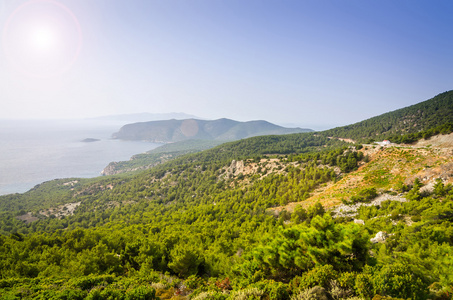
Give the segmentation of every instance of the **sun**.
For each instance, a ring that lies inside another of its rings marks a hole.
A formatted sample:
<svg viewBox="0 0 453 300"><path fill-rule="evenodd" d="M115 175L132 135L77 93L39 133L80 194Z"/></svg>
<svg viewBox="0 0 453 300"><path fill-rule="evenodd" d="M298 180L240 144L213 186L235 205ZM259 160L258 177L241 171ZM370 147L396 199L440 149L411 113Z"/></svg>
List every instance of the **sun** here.
<svg viewBox="0 0 453 300"><path fill-rule="evenodd" d="M48 26L42 26L35 28L30 31L29 43L31 47L32 47L38 51L43 51L50 52L56 48L58 43L58 37L55 30Z"/></svg>
<svg viewBox="0 0 453 300"><path fill-rule="evenodd" d="M13 67L26 75L34 77L51 77L60 75L70 69L76 60L80 52L82 41L82 37L80 25L74 14L65 6L58 2L51 0L32 0L18 7L9 17L3 30L3 46L6 56Z"/></svg>

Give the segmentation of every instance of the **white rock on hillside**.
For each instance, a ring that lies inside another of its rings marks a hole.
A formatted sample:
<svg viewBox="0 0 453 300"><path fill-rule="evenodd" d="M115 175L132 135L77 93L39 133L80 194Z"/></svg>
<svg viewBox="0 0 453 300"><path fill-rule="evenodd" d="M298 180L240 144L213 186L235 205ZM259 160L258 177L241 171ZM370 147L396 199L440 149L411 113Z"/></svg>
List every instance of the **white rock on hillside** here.
<svg viewBox="0 0 453 300"><path fill-rule="evenodd" d="M407 200L400 195L399 196L395 196L387 194L381 194L369 203L357 203L352 205L348 205L342 204L336 207L332 210L333 213L335 218L340 217L353 217L357 215L357 212L360 206L380 206L383 202L388 200L393 201L406 202Z"/></svg>
<svg viewBox="0 0 453 300"><path fill-rule="evenodd" d="M371 238L370 240L373 244L378 243L384 243L388 235L387 233L383 231L379 231L374 238Z"/></svg>

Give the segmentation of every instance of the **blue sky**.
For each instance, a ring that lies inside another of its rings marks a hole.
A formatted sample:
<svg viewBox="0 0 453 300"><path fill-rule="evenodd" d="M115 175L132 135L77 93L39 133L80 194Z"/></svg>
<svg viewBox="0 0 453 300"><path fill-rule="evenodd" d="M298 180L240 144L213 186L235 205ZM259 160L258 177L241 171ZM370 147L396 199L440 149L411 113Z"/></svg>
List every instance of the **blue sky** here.
<svg viewBox="0 0 453 300"><path fill-rule="evenodd" d="M31 1L3 0L0 5L1 42L0 63L0 118L80 118L116 114L146 112L154 113L183 112L211 119L225 117L241 121L262 119L281 124L291 124L318 129L348 124L423 101L452 88L453 54L452 23L453 1L402 1L246 0L129 0L45 0ZM37 18L32 25L30 16Z"/></svg>

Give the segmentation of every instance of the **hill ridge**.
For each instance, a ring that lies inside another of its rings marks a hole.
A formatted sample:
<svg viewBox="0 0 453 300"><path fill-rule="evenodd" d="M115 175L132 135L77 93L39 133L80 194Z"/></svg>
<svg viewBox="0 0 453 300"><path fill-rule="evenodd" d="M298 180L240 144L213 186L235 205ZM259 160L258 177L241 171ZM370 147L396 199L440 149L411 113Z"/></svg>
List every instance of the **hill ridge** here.
<svg viewBox="0 0 453 300"><path fill-rule="evenodd" d="M427 100L402 108L379 115L356 123L327 130L320 132L324 135L352 139L361 142L368 142L380 139L396 138L401 135L415 133L433 128L446 123L453 123L453 89L439 94Z"/></svg>
<svg viewBox="0 0 453 300"><path fill-rule="evenodd" d="M190 139L230 141L262 135L299 133L312 131L311 129L291 128L287 128L262 120L256 120L244 122L237 121L225 118L214 120L203 120L191 118L189 119L177 120L175 119L134 123L125 125L116 133L111 136L115 139L130 140L144 140L163 143L177 142Z"/></svg>

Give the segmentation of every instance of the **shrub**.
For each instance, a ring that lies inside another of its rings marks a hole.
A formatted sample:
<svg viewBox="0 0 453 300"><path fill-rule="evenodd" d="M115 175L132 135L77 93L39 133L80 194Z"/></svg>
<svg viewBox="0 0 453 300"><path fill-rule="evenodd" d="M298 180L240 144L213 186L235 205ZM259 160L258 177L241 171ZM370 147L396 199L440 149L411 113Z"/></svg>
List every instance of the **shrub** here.
<svg viewBox="0 0 453 300"><path fill-rule="evenodd" d="M182 277L184 277L197 274L199 266L203 262L203 258L201 255L199 250L194 247L182 244L178 244L171 250L170 255L171 260L168 264L168 267L177 274Z"/></svg>
<svg viewBox="0 0 453 300"><path fill-rule="evenodd" d="M221 290L230 290L232 289L230 281L228 277L224 279L216 281L215 286Z"/></svg>
<svg viewBox="0 0 453 300"><path fill-rule="evenodd" d="M263 280L252 285L251 287L258 288L256 289L262 290L269 300L281 300L288 299L289 297L289 288L288 284L285 284L281 282L277 282L273 280Z"/></svg>
<svg viewBox="0 0 453 300"><path fill-rule="evenodd" d="M361 202L369 202L377 196L377 192L375 188L365 188L361 190L360 190L358 194L351 197L349 201L344 201L345 204L353 204Z"/></svg>
<svg viewBox="0 0 453 300"><path fill-rule="evenodd" d="M79 278L75 279L72 285L74 287L79 288L83 290L87 290L91 289L96 286L103 285L107 285L113 282L116 276L112 275L88 275L90 276L86 276Z"/></svg>
<svg viewBox="0 0 453 300"><path fill-rule="evenodd" d="M421 216L412 216L411 219L413 222L420 222L421 220Z"/></svg>
<svg viewBox="0 0 453 300"><path fill-rule="evenodd" d="M342 272L344 273L340 273L336 280L341 287L344 288L354 289L356 277L357 277L357 274L353 272Z"/></svg>
<svg viewBox="0 0 453 300"><path fill-rule="evenodd" d="M211 292L203 292L197 295L196 297L192 298L192 300L222 300L226 299L226 295L218 292L214 292L210 291Z"/></svg>
<svg viewBox="0 0 453 300"><path fill-rule="evenodd" d="M249 288L241 290L235 291L231 293L231 299L238 300L257 300L261 299L264 294L264 291L257 288Z"/></svg>
<svg viewBox="0 0 453 300"><path fill-rule="evenodd" d="M325 265L321 266L318 266L307 272L302 275L299 280L298 287L301 290L305 290L311 288L315 286L328 287L329 282L337 277L337 273L334 269L332 265Z"/></svg>
<svg viewBox="0 0 453 300"><path fill-rule="evenodd" d="M336 300L339 299L344 299L351 295L352 294L352 290L346 287L342 287L339 283L339 282L335 280L331 280L329 286L329 292L332 298Z"/></svg>
<svg viewBox="0 0 453 300"><path fill-rule="evenodd" d="M359 296L364 298L367 299L372 299L370 298L374 295L374 291L373 280L372 275L367 273L363 273L357 275L355 283L355 288L356 292Z"/></svg>
<svg viewBox="0 0 453 300"><path fill-rule="evenodd" d="M327 292L323 287L318 286L314 286L313 288L307 289L303 291L298 294L291 297L291 300L311 300L315 299L320 300L329 300Z"/></svg>
<svg viewBox="0 0 453 300"><path fill-rule="evenodd" d="M157 299L155 290L153 288L146 286L140 286L138 287L133 289L127 292L126 291L126 295L125 299L128 300L152 300Z"/></svg>
<svg viewBox="0 0 453 300"><path fill-rule="evenodd" d="M374 279L376 292L382 295L386 295L394 297L400 297L405 299L410 298L415 300L420 299L425 299L428 293L428 286L423 282L423 278L413 270L410 266L399 263L386 265L375 275Z"/></svg>
<svg viewBox="0 0 453 300"><path fill-rule="evenodd" d="M87 292L86 291L76 290L62 290L58 296L58 299L65 300L65 299L78 300L89 299L86 297ZM108 298L111 299L122 299L120 298Z"/></svg>
<svg viewBox="0 0 453 300"><path fill-rule="evenodd" d="M198 277L195 275L191 275L184 282L187 287L191 289L195 289L199 287L200 286L205 284L205 282L202 278Z"/></svg>
<svg viewBox="0 0 453 300"><path fill-rule="evenodd" d="M405 300L400 298L395 298L387 296L376 295L371 299L374 300Z"/></svg>

